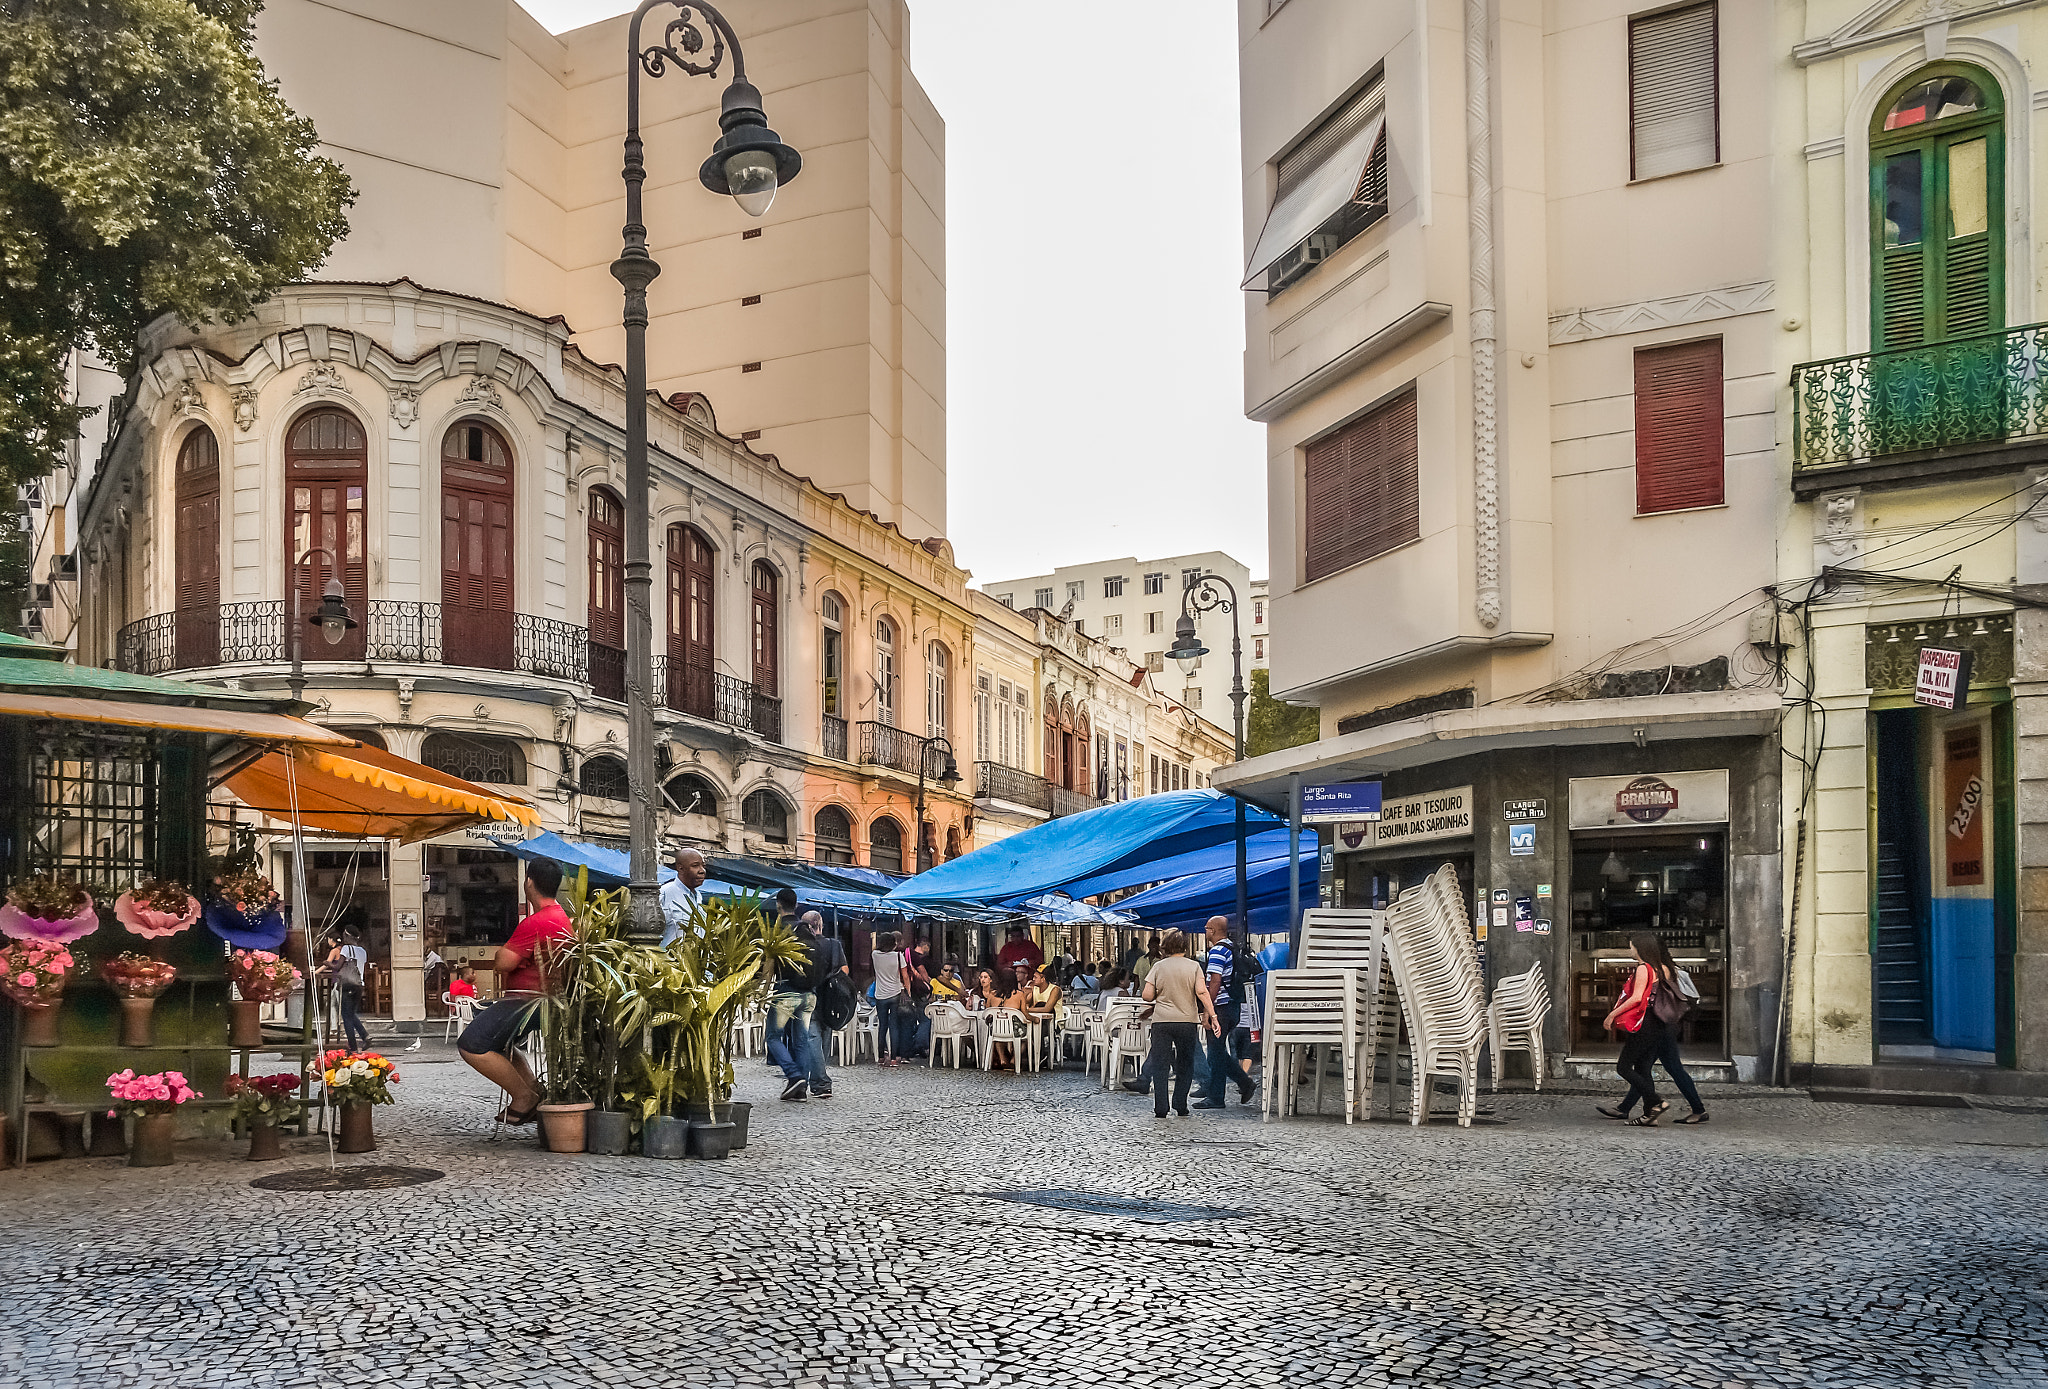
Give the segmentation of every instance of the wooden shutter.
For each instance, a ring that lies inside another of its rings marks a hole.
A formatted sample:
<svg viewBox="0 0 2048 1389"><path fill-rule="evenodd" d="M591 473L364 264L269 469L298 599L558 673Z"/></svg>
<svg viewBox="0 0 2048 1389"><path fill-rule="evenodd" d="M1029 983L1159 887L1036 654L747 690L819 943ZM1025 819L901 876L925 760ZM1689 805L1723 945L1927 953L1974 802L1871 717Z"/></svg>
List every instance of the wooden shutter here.
<svg viewBox="0 0 2048 1389"><path fill-rule="evenodd" d="M176 607L180 610L217 608L219 600L219 531L218 526L219 468L217 440L207 428L196 428L182 444L177 457L175 484L176 533L175 571Z"/></svg>
<svg viewBox="0 0 2048 1389"><path fill-rule="evenodd" d="M1637 513L1644 514L1718 505L1724 501L1724 418L1721 339L1638 350L1635 355L1635 394Z"/></svg>
<svg viewBox="0 0 2048 1389"><path fill-rule="evenodd" d="M779 693L778 576L766 561L756 560L752 570L752 599L753 683L759 693L772 696Z"/></svg>
<svg viewBox="0 0 2048 1389"><path fill-rule="evenodd" d="M588 625L590 641L609 648L623 649L623 505L607 491L595 488L590 492L587 528L589 555Z"/></svg>
<svg viewBox="0 0 2048 1389"><path fill-rule="evenodd" d="M311 613L323 597L330 574L328 556L318 556L302 566L295 562L313 548L322 548L335 558L346 601L359 622L337 645L325 648L323 659L361 660L367 650L367 437L361 425L347 409L324 407L309 411L292 424L287 436L285 501L287 509L286 592L298 587L304 613Z"/></svg>
<svg viewBox="0 0 2048 1389"><path fill-rule="evenodd" d="M1304 563L1306 581L1313 581L1419 538L1418 466L1415 395L1411 390L1328 436L1311 443L1306 450Z"/></svg>
<svg viewBox="0 0 2048 1389"><path fill-rule="evenodd" d="M442 456L442 606L444 654L449 663L508 670L513 662L513 478L510 451L494 429L473 420L455 424L444 437Z"/></svg>
<svg viewBox="0 0 2048 1389"><path fill-rule="evenodd" d="M1719 163L1717 5L1706 2L1630 21L1631 178L1646 179Z"/></svg>

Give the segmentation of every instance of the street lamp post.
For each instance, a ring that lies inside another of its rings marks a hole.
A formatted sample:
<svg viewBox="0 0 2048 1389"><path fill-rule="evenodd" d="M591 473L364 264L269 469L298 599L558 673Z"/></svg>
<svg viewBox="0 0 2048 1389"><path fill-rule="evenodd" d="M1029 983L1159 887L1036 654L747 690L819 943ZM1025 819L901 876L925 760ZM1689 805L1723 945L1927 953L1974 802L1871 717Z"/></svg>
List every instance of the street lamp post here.
<svg viewBox="0 0 2048 1389"><path fill-rule="evenodd" d="M642 215L642 188L646 175L639 125L640 74L659 79L671 63L688 76L716 76L729 45L734 69L721 101L720 136L699 172L700 182L710 191L729 194L750 217L766 213L779 186L794 180L801 168L801 156L766 126L760 91L747 81L740 42L727 20L702 0L642 0L629 24L627 114L623 172L627 202L623 250L609 269L624 288L625 375L626 552L623 583L626 606L629 797L631 801L629 882L631 913L627 934L638 941L658 940L663 931L658 898L656 767L652 658L650 499L651 476L647 448L647 287L661 270L648 251ZM673 9L658 43L642 48L641 21L655 9Z"/></svg>
<svg viewBox="0 0 2048 1389"><path fill-rule="evenodd" d="M359 625L346 606L344 590L338 575L338 563L332 551L323 547L315 547L300 555L293 565L292 621L290 637L291 669L289 684L294 702L302 702L304 679L302 653L303 627L309 624L318 627L328 645L338 645L349 631ZM303 616L303 587L299 581L299 570L316 556L326 556L329 577L320 603L310 617Z"/></svg>
<svg viewBox="0 0 2048 1389"><path fill-rule="evenodd" d="M1229 614L1232 622L1232 684L1230 693L1233 709L1235 759L1242 762L1246 755L1245 702L1247 695L1242 673L1242 646L1235 586L1224 576L1207 572L1183 589L1183 612L1176 625L1175 640L1169 652L1185 676L1191 676L1208 651L1196 635L1196 615L1213 610ZM1236 913L1233 929L1233 945L1242 949L1248 930L1248 898L1244 800L1235 796L1235 865Z"/></svg>
<svg viewBox="0 0 2048 1389"><path fill-rule="evenodd" d="M939 784L950 790L961 780L953 748L947 738L936 736L927 739L919 753L919 774L915 816L916 846L914 860L917 872L922 872L932 867L932 855L926 851L924 831L926 770L929 753L935 748L943 748L945 755L942 767L936 779Z"/></svg>

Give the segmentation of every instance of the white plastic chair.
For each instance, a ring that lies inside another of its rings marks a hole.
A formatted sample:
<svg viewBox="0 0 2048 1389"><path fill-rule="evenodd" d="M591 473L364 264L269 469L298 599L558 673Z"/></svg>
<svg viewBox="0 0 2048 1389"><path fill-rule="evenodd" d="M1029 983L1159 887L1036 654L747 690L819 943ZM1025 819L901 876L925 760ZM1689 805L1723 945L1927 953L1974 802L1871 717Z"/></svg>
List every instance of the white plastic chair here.
<svg viewBox="0 0 2048 1389"><path fill-rule="evenodd" d="M1037 1069L1035 1052L1032 1046L1032 1040L1036 1029L1017 1011L1005 1008L993 1011L988 1023L987 1048L980 1061L985 1072L993 1068L996 1045L1007 1044L1011 1047L1012 1063L1017 1074L1022 1075L1027 1051L1032 1053L1033 1070Z"/></svg>
<svg viewBox="0 0 2048 1389"><path fill-rule="evenodd" d="M1488 1009L1487 1026L1491 1065L1491 1088L1497 1092L1502 1072L1504 1052L1511 1049L1531 1052L1535 1088L1540 1092L1546 1066L1542 1027L1550 1007L1549 992L1539 963L1524 974L1504 979L1496 989Z"/></svg>
<svg viewBox="0 0 2048 1389"><path fill-rule="evenodd" d="M1085 1022L1083 1058L1085 1075L1096 1072L1098 1056L1102 1059L1105 1075L1111 1040L1108 1015L1104 1013L1095 1013L1087 1016Z"/></svg>
<svg viewBox="0 0 2048 1389"><path fill-rule="evenodd" d="M880 1029L878 1015L870 1002L864 1000L858 1004L855 1016L849 1024L834 1034L835 1054L838 1065L847 1066L857 1065L864 1051L870 1059L879 1062Z"/></svg>
<svg viewBox="0 0 2048 1389"><path fill-rule="evenodd" d="M1062 1004L1055 1034L1054 1066L1063 1069L1072 1043L1078 1043L1084 1052L1089 1045L1091 1014L1081 1007Z"/></svg>
<svg viewBox="0 0 2048 1389"><path fill-rule="evenodd" d="M1138 1016L1136 1010L1130 1010L1111 1021L1111 1046L1105 1069L1105 1088L1119 1086L1123 1083L1125 1063L1132 1063L1132 1078L1142 1080L1149 1060L1150 1042L1150 1024Z"/></svg>
<svg viewBox="0 0 2048 1389"><path fill-rule="evenodd" d="M452 1040L473 1021L475 1010L475 1000L469 996L456 997L444 991L442 999L449 1009L444 1034L444 1043Z"/></svg>
<svg viewBox="0 0 2048 1389"><path fill-rule="evenodd" d="M963 1044L972 1055L978 1046L978 1032L973 1021L964 1009L954 1003L932 1003L926 1011L931 1026L928 1068L937 1068L942 1046L947 1050L953 1069L960 1069Z"/></svg>
<svg viewBox="0 0 2048 1389"><path fill-rule="evenodd" d="M1459 1088L1458 1124L1469 1127L1476 1109L1478 1056L1487 1039L1487 1012L1477 955L1454 871L1448 865L1399 898L1387 915L1386 943L1411 1044L1411 1125L1425 1123L1435 1075L1453 1077Z"/></svg>

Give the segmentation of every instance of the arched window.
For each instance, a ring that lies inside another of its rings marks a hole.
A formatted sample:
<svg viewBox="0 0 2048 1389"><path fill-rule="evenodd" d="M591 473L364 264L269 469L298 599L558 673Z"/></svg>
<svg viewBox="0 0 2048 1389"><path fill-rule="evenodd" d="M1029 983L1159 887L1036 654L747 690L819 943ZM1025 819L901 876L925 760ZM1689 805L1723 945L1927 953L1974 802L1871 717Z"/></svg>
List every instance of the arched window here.
<svg viewBox="0 0 2048 1389"><path fill-rule="evenodd" d="M585 759L579 768L578 789L583 796L622 801L630 800L630 785L628 769L623 759L610 756L593 756Z"/></svg>
<svg viewBox="0 0 2048 1389"><path fill-rule="evenodd" d="M1056 696L1049 690L1045 697L1043 744L1044 778L1048 783L1059 784L1060 746L1059 707Z"/></svg>
<svg viewBox="0 0 2048 1389"><path fill-rule="evenodd" d="M528 778L526 761L518 744L512 740L496 736L438 731L428 735L423 742L420 760L423 765L481 784L526 786Z"/></svg>
<svg viewBox="0 0 2048 1389"><path fill-rule="evenodd" d="M1060 707L1059 734L1060 753L1059 768L1056 784L1066 789L1079 789L1082 770L1085 765L1086 748L1080 748L1077 756L1074 711L1071 696L1063 696Z"/></svg>
<svg viewBox="0 0 2048 1389"><path fill-rule="evenodd" d="M671 778L663 784L664 795L673 809L682 814L702 815L716 818L720 817L720 799L718 790L709 780L699 774L684 772Z"/></svg>
<svg viewBox="0 0 2048 1389"><path fill-rule="evenodd" d="M590 677L594 692L602 697L618 700L624 699L625 675L623 583L624 546L624 504L606 488L592 488L588 494L587 529L588 557L588 632Z"/></svg>
<svg viewBox="0 0 2048 1389"><path fill-rule="evenodd" d="M1871 137L1873 350L1904 349L2001 328L2004 315L2004 204L2003 97L1996 83L1982 69L1953 62L1922 68L1904 80L1874 116ZM1892 389L1879 382L1878 397L1889 397L1895 410L1923 417L1948 406L1938 392L1901 378ZM1984 365L1996 382L1998 346L1992 345ZM1912 419L1884 422L1918 438ZM1877 364L1877 370L1921 370L1917 364Z"/></svg>
<svg viewBox="0 0 2048 1389"><path fill-rule="evenodd" d="M756 560L752 566L751 617L753 684L759 693L770 696L779 695L779 578L774 568L765 560Z"/></svg>
<svg viewBox="0 0 2048 1389"><path fill-rule="evenodd" d="M219 457L217 441L212 432L203 426L194 429L181 444L175 463L175 583L174 650L177 668L187 669L219 663Z"/></svg>
<svg viewBox="0 0 2048 1389"><path fill-rule="evenodd" d="M876 817L869 827L869 867L898 874L903 873L903 831L897 821L886 815Z"/></svg>
<svg viewBox="0 0 2048 1389"><path fill-rule="evenodd" d="M367 614L366 500L367 440L363 427L350 412L335 406L306 411L289 429L286 446L286 523L290 551L285 555L287 604L296 585L300 600L301 621L317 607L332 573L340 578L346 600L358 622L336 645L323 647L326 659L361 660L366 652ZM315 548L327 551L302 565L296 562Z"/></svg>
<svg viewBox="0 0 2048 1389"><path fill-rule="evenodd" d="M1076 710L1074 724L1075 763L1070 789L1085 795L1099 794L1096 790L1096 776L1091 772L1092 752L1092 737L1090 720L1084 707Z"/></svg>
<svg viewBox="0 0 2048 1389"><path fill-rule="evenodd" d="M774 793L765 789L755 791L746 797L741 808L744 827L773 843L786 844L789 838L787 805Z"/></svg>
<svg viewBox="0 0 2048 1389"><path fill-rule="evenodd" d="M843 809L829 805L820 809L814 818L814 861L821 864L850 865L854 863L852 826L851 819Z"/></svg>
<svg viewBox="0 0 2048 1389"><path fill-rule="evenodd" d="M945 856L948 861L960 857L962 850L962 830L959 824L951 824L946 828L945 843Z"/></svg>
<svg viewBox="0 0 2048 1389"><path fill-rule="evenodd" d="M934 641L927 646L927 735L936 738L949 737L948 701L949 697L950 653L942 643Z"/></svg>
<svg viewBox="0 0 2048 1389"><path fill-rule="evenodd" d="M504 670L512 668L514 651L514 478L511 453L501 435L484 421L463 420L451 427L444 437L441 455L441 588L443 656L448 664Z"/></svg>
<svg viewBox="0 0 2048 1389"><path fill-rule="evenodd" d="M886 616L878 617L875 627L875 666L874 671L876 720L891 727L896 724L897 637L895 624Z"/></svg>
<svg viewBox="0 0 2048 1389"><path fill-rule="evenodd" d="M843 625L844 619L844 602L837 593L827 591L821 601L822 646L821 652L822 710L827 717L844 718L844 713L841 702L844 649ZM843 747L838 755L844 756Z"/></svg>
<svg viewBox="0 0 2048 1389"><path fill-rule="evenodd" d="M714 552L708 540L695 528L679 524L670 526L666 536L666 699L669 707L701 717L715 716L714 670L715 664L715 581Z"/></svg>

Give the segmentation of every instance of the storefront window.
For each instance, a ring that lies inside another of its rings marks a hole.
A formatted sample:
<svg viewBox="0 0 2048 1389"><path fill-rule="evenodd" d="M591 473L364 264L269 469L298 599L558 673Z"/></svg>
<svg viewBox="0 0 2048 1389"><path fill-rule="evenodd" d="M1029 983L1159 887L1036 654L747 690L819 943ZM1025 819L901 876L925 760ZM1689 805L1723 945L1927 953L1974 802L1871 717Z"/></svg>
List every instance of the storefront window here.
<svg viewBox="0 0 2048 1389"><path fill-rule="evenodd" d="M1601 1023L1625 987L1634 964L1629 938L1640 931L1655 934L1696 985L1702 999L1680 1026L1680 1043L1698 1048L1700 1055L1718 1057L1726 1054L1725 1023L1728 918L1725 832L1718 827L1650 834L1581 832L1572 836L1571 919L1573 962L1572 1050L1578 1055L1618 1051L1619 1036L1604 1030Z"/></svg>

